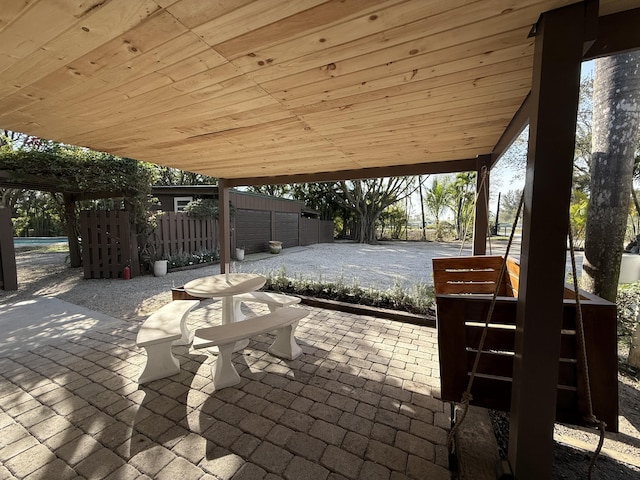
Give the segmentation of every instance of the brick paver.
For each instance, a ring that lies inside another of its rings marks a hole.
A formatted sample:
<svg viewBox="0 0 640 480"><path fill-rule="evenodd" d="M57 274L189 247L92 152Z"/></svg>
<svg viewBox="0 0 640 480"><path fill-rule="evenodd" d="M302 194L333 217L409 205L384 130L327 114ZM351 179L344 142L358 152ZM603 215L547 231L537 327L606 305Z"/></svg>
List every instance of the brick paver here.
<svg viewBox="0 0 640 480"><path fill-rule="evenodd" d="M448 479L446 441L449 424L448 408L430 393L439 388L435 330L425 327L301 306L312 313L300 323L297 333L304 355L292 362L275 358L266 351L272 337L266 334L254 339L247 349L233 357L243 381L237 386L215 392L211 382L212 357L205 351L173 347L182 367L179 374L138 387L137 378L146 358L143 350L134 346L138 324L126 325L119 330L94 328L82 337L0 357L0 478L87 478L106 479L163 478L248 480L305 479L316 480ZM190 328L210 324L206 316L219 317L220 302L208 302L191 313ZM266 313L266 308L255 307L256 313Z"/></svg>

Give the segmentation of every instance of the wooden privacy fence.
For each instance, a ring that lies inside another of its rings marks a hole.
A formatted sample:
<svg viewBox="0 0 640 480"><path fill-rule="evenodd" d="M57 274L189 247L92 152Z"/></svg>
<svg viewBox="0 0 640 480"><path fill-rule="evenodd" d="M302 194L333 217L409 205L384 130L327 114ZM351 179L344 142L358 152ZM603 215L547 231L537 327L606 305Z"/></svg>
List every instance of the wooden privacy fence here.
<svg viewBox="0 0 640 480"><path fill-rule="evenodd" d="M330 243L334 241L334 221L327 221L319 220L319 232L318 239L317 243Z"/></svg>
<svg viewBox="0 0 640 480"><path fill-rule="evenodd" d="M156 218L158 224L152 237L155 244L155 253L158 258L162 258L184 252L193 253L204 250L212 251L217 249L218 243L218 234L217 221L212 218L195 218L179 212L166 212Z"/></svg>
<svg viewBox="0 0 640 480"><path fill-rule="evenodd" d="M85 278L119 278L123 276L124 266L130 266L132 277L140 274L140 258L135 230L129 222L129 213L125 211L82 211L80 217L82 245L82 256ZM195 253L203 250L216 251L219 245L217 220L210 218L193 218L184 213L165 212L157 217L157 226L149 238L150 252L145 252L158 259L182 253ZM301 245L329 242L333 241L333 222L306 218L300 218L299 231Z"/></svg>
<svg viewBox="0 0 640 480"><path fill-rule="evenodd" d="M128 212L115 210L116 211L81 211L80 216L84 278L122 278L125 265L130 267L132 277L139 273L139 265L136 239L132 232Z"/></svg>
<svg viewBox="0 0 640 480"><path fill-rule="evenodd" d="M301 217L299 224L299 244L302 246L310 245L318 243L329 243L334 241L334 225L333 221L325 221L314 218Z"/></svg>

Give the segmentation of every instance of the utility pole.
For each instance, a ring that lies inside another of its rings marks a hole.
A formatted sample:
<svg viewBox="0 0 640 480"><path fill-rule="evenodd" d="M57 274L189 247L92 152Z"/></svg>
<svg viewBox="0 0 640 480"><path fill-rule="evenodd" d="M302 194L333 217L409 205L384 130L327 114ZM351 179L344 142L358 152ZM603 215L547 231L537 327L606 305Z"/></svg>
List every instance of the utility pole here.
<svg viewBox="0 0 640 480"><path fill-rule="evenodd" d="M493 234L497 236L498 235L499 221L499 212L500 206L501 192L499 192L498 200L497 203L496 214L494 230Z"/></svg>
<svg viewBox="0 0 640 480"><path fill-rule="evenodd" d="M419 187L420 203L421 207L422 225L422 232L421 239L426 242L426 226L424 208L424 204L422 188L423 180L422 181L422 176L419 176Z"/></svg>

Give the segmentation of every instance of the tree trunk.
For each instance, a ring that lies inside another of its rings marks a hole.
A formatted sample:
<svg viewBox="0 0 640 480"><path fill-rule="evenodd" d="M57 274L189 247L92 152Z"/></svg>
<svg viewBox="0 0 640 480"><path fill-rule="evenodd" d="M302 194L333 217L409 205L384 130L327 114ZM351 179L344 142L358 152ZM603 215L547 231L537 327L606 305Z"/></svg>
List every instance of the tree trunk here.
<svg viewBox="0 0 640 480"><path fill-rule="evenodd" d="M376 221L379 216L374 214L367 209L360 218L360 236L358 241L361 243L374 244L378 243L375 233Z"/></svg>
<svg viewBox="0 0 640 480"><path fill-rule="evenodd" d="M78 232L77 219L75 211L75 201L72 195L68 194L64 194L65 227L68 239L70 264L71 267L76 268L82 266L81 248L78 239Z"/></svg>
<svg viewBox="0 0 640 480"><path fill-rule="evenodd" d="M590 189L590 199L587 214L582 282L583 288L607 300L615 302L631 192L635 144L639 124L640 94L640 52L632 52L596 60L594 88L592 155Z"/></svg>

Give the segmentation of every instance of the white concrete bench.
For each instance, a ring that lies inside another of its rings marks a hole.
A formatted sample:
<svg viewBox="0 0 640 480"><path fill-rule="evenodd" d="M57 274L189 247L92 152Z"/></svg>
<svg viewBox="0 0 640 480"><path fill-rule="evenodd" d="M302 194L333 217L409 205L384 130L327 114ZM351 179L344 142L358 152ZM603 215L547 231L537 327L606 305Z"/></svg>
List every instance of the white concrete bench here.
<svg viewBox="0 0 640 480"><path fill-rule="evenodd" d="M199 304L200 300L175 300L165 305L148 317L141 326L138 332L136 342L137 346L145 348L147 355L146 363L137 383L141 384L179 373L180 367L178 359L173 355L171 350L172 344L181 345L189 345L193 339L193 332L190 332L186 325L186 320L190 311Z"/></svg>
<svg viewBox="0 0 640 480"><path fill-rule="evenodd" d="M256 291L233 296L233 308L236 321L244 320L246 317L241 310L241 304L244 302L250 302L267 304L271 313L275 312L278 309L300 303L301 299L300 298L277 293L269 292Z"/></svg>
<svg viewBox="0 0 640 480"><path fill-rule="evenodd" d="M308 315L308 311L296 308L283 308L263 316L249 318L241 322L236 322L196 330L193 344L193 348L204 348L218 346L219 354L212 368L212 375L215 388L220 389L240 383L240 377L235 368L231 359L233 348L238 340L248 339L257 335L277 330L276 339L268 350L273 355L291 360L296 358L303 353L296 341L294 333L300 319Z"/></svg>

